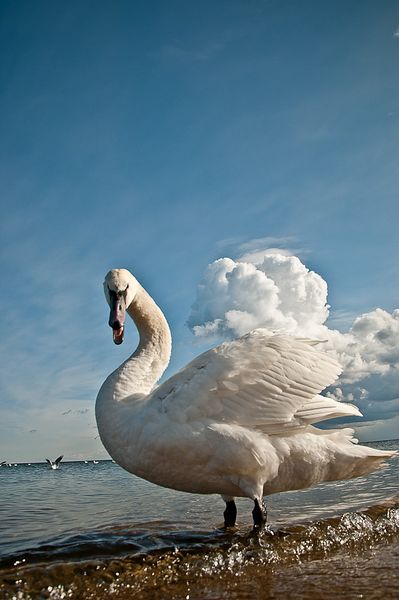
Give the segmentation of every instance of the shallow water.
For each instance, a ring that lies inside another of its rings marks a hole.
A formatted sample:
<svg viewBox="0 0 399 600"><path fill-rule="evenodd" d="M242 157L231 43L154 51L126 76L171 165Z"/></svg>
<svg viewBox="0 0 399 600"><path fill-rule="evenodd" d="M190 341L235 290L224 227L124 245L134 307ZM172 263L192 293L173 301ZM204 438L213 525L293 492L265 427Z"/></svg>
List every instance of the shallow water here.
<svg viewBox="0 0 399 600"><path fill-rule="evenodd" d="M217 496L190 495L160 488L130 475L111 462L89 463L63 463L59 471L51 471L46 464L0 468L0 597L9 598L174 598L285 598L292 595L296 598L399 598L399 502L397 498L399 479L399 457L394 457L386 467L365 478L321 485L312 489L273 495L267 499L269 526L265 532L256 535L251 528L252 502L243 499L237 502L239 515L238 528L227 533L220 529L224 504ZM380 448L399 449L398 440L371 444Z"/></svg>

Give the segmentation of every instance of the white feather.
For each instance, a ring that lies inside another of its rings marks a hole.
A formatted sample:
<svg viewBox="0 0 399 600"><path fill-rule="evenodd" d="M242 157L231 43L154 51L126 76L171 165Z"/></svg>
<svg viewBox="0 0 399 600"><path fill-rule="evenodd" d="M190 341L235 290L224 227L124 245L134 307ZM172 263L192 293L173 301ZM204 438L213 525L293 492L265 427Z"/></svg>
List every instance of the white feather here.
<svg viewBox="0 0 399 600"><path fill-rule="evenodd" d="M289 425L296 426L319 420L319 416L326 418L326 410L336 409L338 403L314 396L334 381L342 370L334 359L315 348L312 343L281 335L270 336L266 330L258 329L247 334L237 340L223 344L201 355L179 372L153 391L149 398L149 402L161 401L161 408L171 419L188 422L206 417L222 422L235 423L269 432L269 425ZM314 411L314 420L309 420L307 411ZM349 414L344 408L343 413Z"/></svg>

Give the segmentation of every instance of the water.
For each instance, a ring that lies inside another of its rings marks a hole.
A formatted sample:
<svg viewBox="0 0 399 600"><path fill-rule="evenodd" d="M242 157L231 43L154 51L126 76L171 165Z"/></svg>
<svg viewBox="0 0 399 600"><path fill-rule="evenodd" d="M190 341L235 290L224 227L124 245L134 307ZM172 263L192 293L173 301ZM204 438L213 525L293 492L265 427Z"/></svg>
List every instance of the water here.
<svg viewBox="0 0 399 600"><path fill-rule="evenodd" d="M222 528L224 504L218 496L191 495L161 488L132 476L110 461L63 463L58 471L52 471L45 463L0 468L0 598L14 599L59 598L205 598L209 599L286 598L292 595L296 598L399 598L399 457L394 457L384 468L368 476L349 481L329 483L307 490L277 494L267 498L268 528L261 534L252 532L251 501L242 499L237 500L238 526L234 531L224 532ZM399 440L369 444L379 448L399 450Z"/></svg>

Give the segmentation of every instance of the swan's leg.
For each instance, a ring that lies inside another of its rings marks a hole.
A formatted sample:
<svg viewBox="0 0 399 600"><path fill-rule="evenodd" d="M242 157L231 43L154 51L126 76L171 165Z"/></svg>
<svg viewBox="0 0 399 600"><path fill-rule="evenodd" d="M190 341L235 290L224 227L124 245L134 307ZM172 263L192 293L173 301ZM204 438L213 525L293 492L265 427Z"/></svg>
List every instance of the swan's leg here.
<svg viewBox="0 0 399 600"><path fill-rule="evenodd" d="M258 500L258 498L255 498L254 503L254 508L252 512L254 524L254 528L259 529L263 528L267 520L267 513L266 508L262 500Z"/></svg>
<svg viewBox="0 0 399 600"><path fill-rule="evenodd" d="M226 504L226 508L223 514L224 516L224 527L226 528L230 527L234 527L236 522L237 510L235 502L234 497L221 496Z"/></svg>
<svg viewBox="0 0 399 600"><path fill-rule="evenodd" d="M254 508L252 512L254 524L254 529L262 529L266 523L267 517L267 512L262 500L264 485L263 481L260 478L257 480L240 479L239 486L246 496L250 498L254 501Z"/></svg>

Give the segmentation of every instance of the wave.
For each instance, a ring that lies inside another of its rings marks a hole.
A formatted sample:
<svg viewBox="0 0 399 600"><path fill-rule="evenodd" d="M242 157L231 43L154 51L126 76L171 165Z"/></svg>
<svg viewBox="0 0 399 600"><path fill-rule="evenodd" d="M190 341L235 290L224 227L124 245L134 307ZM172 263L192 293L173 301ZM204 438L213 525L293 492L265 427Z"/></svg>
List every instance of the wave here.
<svg viewBox="0 0 399 600"><path fill-rule="evenodd" d="M218 530L212 532L188 531L163 521L137 526L116 526L68 537L61 536L39 546L3 559L0 565L1 584L0 589L5 598L105 598L117 592L117 597L153 597L157 589L157 597L187 597L182 593L200 579L208 582L230 577L235 581L250 582L259 575L296 564L330 560L341 554L361 556L365 552L382 544L397 543L399 539L399 499L397 498L358 512L349 512L337 517L275 528L269 527L259 533L242 528L227 532ZM175 595L170 595L173 587Z"/></svg>

